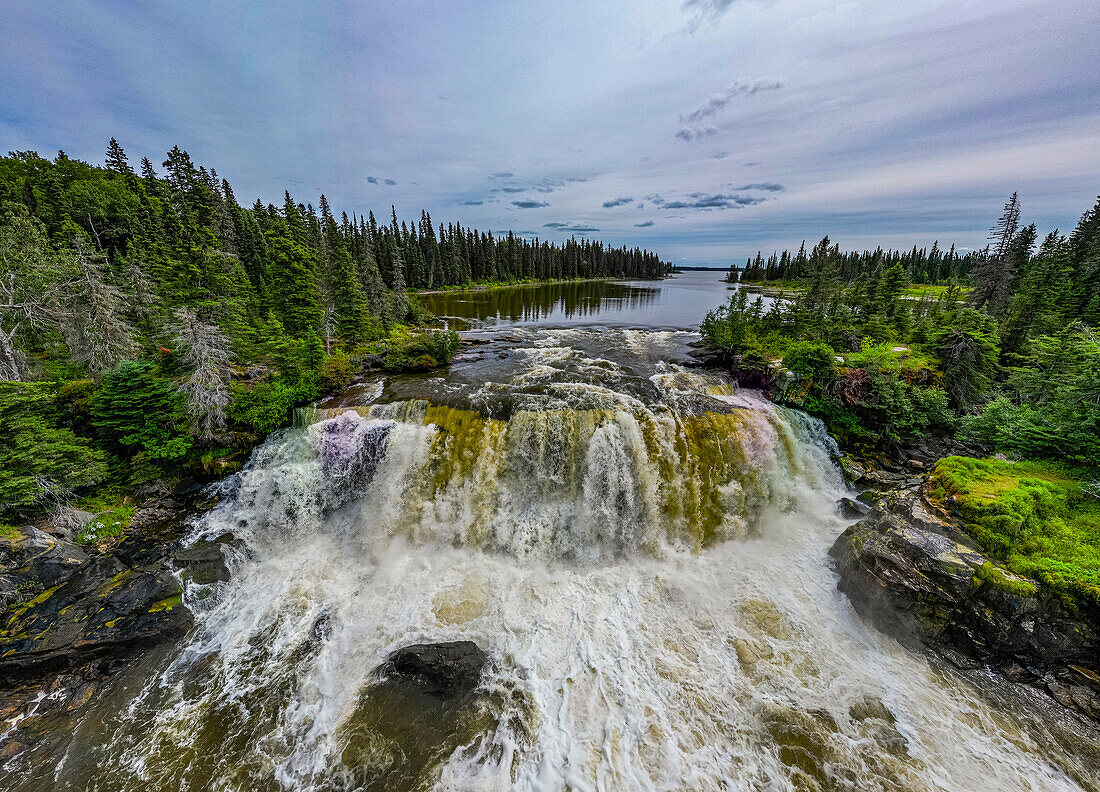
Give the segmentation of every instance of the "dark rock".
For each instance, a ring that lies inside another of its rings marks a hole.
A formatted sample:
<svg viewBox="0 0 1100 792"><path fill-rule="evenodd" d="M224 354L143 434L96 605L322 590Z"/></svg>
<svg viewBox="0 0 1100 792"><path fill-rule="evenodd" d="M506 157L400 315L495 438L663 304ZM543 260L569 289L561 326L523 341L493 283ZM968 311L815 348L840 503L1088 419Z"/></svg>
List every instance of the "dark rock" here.
<svg viewBox="0 0 1100 792"><path fill-rule="evenodd" d="M364 370L378 370L383 369L385 360L382 355L374 354L364 354L361 359L361 364Z"/></svg>
<svg viewBox="0 0 1100 792"><path fill-rule="evenodd" d="M989 666L1011 680L1042 689L1063 705L1100 719L1100 624L1094 614L1070 612L1057 597L1045 595L1039 585L1008 570L982 553L948 515L926 500L916 487L883 493L870 515L846 530L829 550L840 577L839 589L847 594L857 612L906 644L927 646L958 667Z"/></svg>
<svg viewBox="0 0 1100 792"><path fill-rule="evenodd" d="M225 554L225 545L230 544L227 536L224 541L201 540L191 545L176 550L170 555L176 566L186 569L189 577L198 584L209 584L215 582L227 582L231 577Z"/></svg>
<svg viewBox="0 0 1100 792"><path fill-rule="evenodd" d="M410 687L421 693L440 699L453 699L466 697L476 689L488 658L487 654L470 640L432 644L418 644L404 647L391 654L388 660L378 669L378 673L391 683Z"/></svg>
<svg viewBox="0 0 1100 792"><path fill-rule="evenodd" d="M191 626L191 615L181 603L179 582L165 569L157 565L130 566L114 554L91 556L77 546L32 528L9 534L0 541L0 560L5 568L0 577L0 591L8 591L0 624L0 679L11 679L83 662L137 646L145 646L182 634Z"/></svg>
<svg viewBox="0 0 1100 792"><path fill-rule="evenodd" d="M845 497L837 500L837 506L842 516L848 519L853 519L865 516L871 512L871 507L863 502Z"/></svg>

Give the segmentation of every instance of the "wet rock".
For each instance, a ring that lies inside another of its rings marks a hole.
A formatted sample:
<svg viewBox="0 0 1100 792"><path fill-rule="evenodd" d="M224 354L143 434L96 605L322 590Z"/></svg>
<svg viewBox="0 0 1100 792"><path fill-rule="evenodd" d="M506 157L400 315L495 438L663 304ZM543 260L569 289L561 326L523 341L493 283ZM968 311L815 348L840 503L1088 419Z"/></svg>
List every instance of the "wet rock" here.
<svg viewBox="0 0 1100 792"><path fill-rule="evenodd" d="M9 679L85 662L92 658L152 644L185 632L191 626L191 616L181 604L179 583L165 568L156 565L129 566L114 554L91 556L74 544L29 527L0 539L0 591L7 591L4 614L0 618L0 679Z"/></svg>
<svg viewBox="0 0 1100 792"><path fill-rule="evenodd" d="M837 500L837 506L842 516L848 519L854 519L860 517L865 516L871 512L871 507L865 503L845 497Z"/></svg>
<svg viewBox="0 0 1100 792"><path fill-rule="evenodd" d="M171 555L171 559L177 567L185 569L189 578L193 581L203 585L230 580L231 575L225 554L227 545L231 543L231 537L222 537L217 540L201 540L191 545L175 550Z"/></svg>
<svg viewBox="0 0 1100 792"><path fill-rule="evenodd" d="M418 644L404 647L391 654L387 661L378 669L378 673L390 683L412 688L421 693L440 699L458 699L466 697L477 688L489 656L471 640L433 644Z"/></svg>
<svg viewBox="0 0 1100 792"><path fill-rule="evenodd" d="M1062 704L1090 716L1100 718L1100 625L1095 615L1069 611L1058 598L1044 594L1039 585L1009 571L983 554L947 515L925 499L919 488L909 487L882 494L870 515L846 530L829 550L840 577L839 589L847 594L857 612L904 643L929 647L951 663L962 668L983 665L1002 673L1006 678L1042 689Z"/></svg>

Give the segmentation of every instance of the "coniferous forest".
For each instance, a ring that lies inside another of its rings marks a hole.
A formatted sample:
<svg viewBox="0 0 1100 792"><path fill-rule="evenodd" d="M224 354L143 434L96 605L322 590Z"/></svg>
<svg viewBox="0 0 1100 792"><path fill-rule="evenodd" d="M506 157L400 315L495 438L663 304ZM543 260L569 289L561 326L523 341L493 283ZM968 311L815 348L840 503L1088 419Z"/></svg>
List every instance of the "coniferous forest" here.
<svg viewBox="0 0 1100 792"><path fill-rule="evenodd" d="M374 214L336 213L322 194L316 207L285 194L283 205L240 205L229 182L175 146L158 167L145 158L135 167L115 139L110 140L103 167L72 159L61 152L51 161L33 152L15 152L0 161L0 434L14 439L0 453L0 509L49 505L81 487L104 481L130 486L203 466L210 470L266 432L287 424L293 408L346 385L370 360L392 370L426 369L449 361L459 346L456 334L419 328L431 319L417 303L413 290L573 278L658 278L670 268L654 253L572 238L560 245L434 222L426 211L413 222L400 220L394 208L380 223Z"/></svg>
<svg viewBox="0 0 1100 792"><path fill-rule="evenodd" d="M1100 350L1094 329L1100 325L1100 201L1085 213L1068 236L1054 229L1037 245L1036 225L1021 223L1021 201L1014 193L990 232L988 247L962 256L930 249L844 253L826 237L811 249L751 258L742 269L732 266L728 280L789 290L768 309L740 289L727 305L709 314L702 328L707 343L733 362L743 380L777 386L779 398L821 416L837 436L855 445L877 446L916 439L929 433L950 434L985 443L998 452L1087 464L1100 464ZM780 362L797 382L772 383L773 367Z"/></svg>

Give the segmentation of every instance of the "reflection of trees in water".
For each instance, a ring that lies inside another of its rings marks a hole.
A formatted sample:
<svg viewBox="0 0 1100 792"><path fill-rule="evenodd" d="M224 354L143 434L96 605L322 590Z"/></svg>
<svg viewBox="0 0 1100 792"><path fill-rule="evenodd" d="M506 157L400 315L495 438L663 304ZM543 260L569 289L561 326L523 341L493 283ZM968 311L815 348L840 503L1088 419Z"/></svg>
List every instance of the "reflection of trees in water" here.
<svg viewBox="0 0 1100 792"><path fill-rule="evenodd" d="M512 322L530 322L540 320L558 311L567 318L644 307L653 303L659 290L605 281L595 281L524 286L474 292L428 295L421 297L422 304L435 315L472 319L495 317Z"/></svg>

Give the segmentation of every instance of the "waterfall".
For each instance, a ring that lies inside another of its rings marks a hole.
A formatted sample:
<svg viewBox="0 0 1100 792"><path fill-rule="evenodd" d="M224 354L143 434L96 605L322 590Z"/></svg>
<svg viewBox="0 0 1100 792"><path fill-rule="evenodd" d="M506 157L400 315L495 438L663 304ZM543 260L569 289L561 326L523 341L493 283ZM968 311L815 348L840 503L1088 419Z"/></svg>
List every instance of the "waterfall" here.
<svg viewBox="0 0 1100 792"><path fill-rule="evenodd" d="M706 374L661 362L654 350L670 336L624 331L621 344L637 356L622 364L598 358L565 332L544 333L517 352L525 362L505 383L469 384L457 399L406 398L312 410L256 451L220 504L196 525L194 539L232 533L245 544L230 582L188 589L197 624L181 651L155 675L134 681L123 702L94 711L57 773L58 788L114 790L620 790L1068 790L1089 788L1086 774L1044 735L1045 724L992 708L970 683L938 669L862 624L837 590L826 549L845 524L833 505L844 490L832 442L819 422ZM372 672L392 651L411 642L473 640L492 655L479 698L460 712L433 719L402 709L372 687Z"/></svg>

